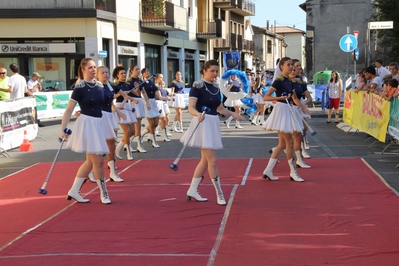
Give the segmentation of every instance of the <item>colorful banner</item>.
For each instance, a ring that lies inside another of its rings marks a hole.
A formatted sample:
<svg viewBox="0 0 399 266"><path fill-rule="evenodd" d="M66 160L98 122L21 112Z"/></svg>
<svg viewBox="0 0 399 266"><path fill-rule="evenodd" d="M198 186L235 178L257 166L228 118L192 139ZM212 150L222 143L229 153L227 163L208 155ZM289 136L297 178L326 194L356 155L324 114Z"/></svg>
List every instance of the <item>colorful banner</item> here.
<svg viewBox="0 0 399 266"><path fill-rule="evenodd" d="M378 95L371 93L369 94L362 91L356 93L352 90L345 91L344 109L343 118L345 123L359 130L367 133L382 142L385 142L390 116L390 103L382 98Z"/></svg>
<svg viewBox="0 0 399 266"><path fill-rule="evenodd" d="M38 129L36 122L35 113L35 109L36 103L35 98L31 97L27 97L11 101L0 101L0 150L7 150L19 147L22 143L24 138L24 131L26 131L28 140L35 139L37 135Z"/></svg>
<svg viewBox="0 0 399 266"><path fill-rule="evenodd" d="M391 99L390 110L390 119L388 129L389 134L395 138L397 140L399 140L399 99L397 98L393 98Z"/></svg>
<svg viewBox="0 0 399 266"><path fill-rule="evenodd" d="M63 91L61 92L45 92L35 93L38 119L58 117L62 117L64 112L68 105L72 91ZM81 109L78 104L75 108L74 112Z"/></svg>
<svg viewBox="0 0 399 266"><path fill-rule="evenodd" d="M224 70L225 72L229 70L234 69L240 70L240 67L241 51L225 51L223 52L224 66Z"/></svg>

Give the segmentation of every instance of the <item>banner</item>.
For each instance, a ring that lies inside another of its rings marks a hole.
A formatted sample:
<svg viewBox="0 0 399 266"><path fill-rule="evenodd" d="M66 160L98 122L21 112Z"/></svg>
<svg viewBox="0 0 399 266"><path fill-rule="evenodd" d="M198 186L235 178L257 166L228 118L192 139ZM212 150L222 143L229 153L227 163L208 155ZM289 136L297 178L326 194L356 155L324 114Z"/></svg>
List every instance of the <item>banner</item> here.
<svg viewBox="0 0 399 266"><path fill-rule="evenodd" d="M224 66L224 72L229 71L227 70L235 69L240 70L240 67L241 51L225 51L223 52Z"/></svg>
<svg viewBox="0 0 399 266"><path fill-rule="evenodd" d="M397 140L399 140L399 99L397 98L393 98L391 99L390 110L390 117L388 129L389 134L395 138Z"/></svg>
<svg viewBox="0 0 399 266"><path fill-rule="evenodd" d="M58 117L62 117L64 112L68 105L72 91L61 91L59 92L45 92L35 93L38 119ZM74 112L81 109L77 103Z"/></svg>
<svg viewBox="0 0 399 266"><path fill-rule="evenodd" d="M26 97L10 101L0 101L0 149L7 150L19 147L22 143L24 138L24 131L28 132L27 133L27 138L30 140L35 139L37 135L38 129L36 122L35 114L36 112L35 108L36 104L35 98L31 97Z"/></svg>
<svg viewBox="0 0 399 266"><path fill-rule="evenodd" d="M345 123L359 130L367 133L382 142L385 142L390 116L390 103L374 93L368 93L361 91L355 93L352 89L345 92L344 108L343 119Z"/></svg>

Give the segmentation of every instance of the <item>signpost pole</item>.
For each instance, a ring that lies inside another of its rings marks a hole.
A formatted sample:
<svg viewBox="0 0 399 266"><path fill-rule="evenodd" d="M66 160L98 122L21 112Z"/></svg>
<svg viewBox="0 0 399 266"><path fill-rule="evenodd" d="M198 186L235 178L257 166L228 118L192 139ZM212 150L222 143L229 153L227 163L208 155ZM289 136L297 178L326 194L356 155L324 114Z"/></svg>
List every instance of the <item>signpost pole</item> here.
<svg viewBox="0 0 399 266"><path fill-rule="evenodd" d="M347 53L347 77L351 76L350 75L349 66L350 68L350 53ZM350 34L350 28L348 25L347 30L347 34Z"/></svg>

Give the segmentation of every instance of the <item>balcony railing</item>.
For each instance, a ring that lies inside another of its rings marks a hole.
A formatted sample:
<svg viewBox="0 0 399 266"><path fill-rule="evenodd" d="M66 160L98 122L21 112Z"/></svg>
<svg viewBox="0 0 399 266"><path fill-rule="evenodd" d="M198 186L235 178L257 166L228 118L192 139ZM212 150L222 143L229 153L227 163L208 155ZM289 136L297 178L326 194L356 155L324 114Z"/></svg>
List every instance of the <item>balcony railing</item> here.
<svg viewBox="0 0 399 266"><path fill-rule="evenodd" d="M232 12L238 14L242 16L254 16L255 14L255 4L252 2L248 0L213 0L214 7L216 7L231 11Z"/></svg>
<svg viewBox="0 0 399 266"><path fill-rule="evenodd" d="M253 54L255 50L254 42L252 41L247 40L243 40L243 46L242 51L244 52L251 53Z"/></svg>
<svg viewBox="0 0 399 266"><path fill-rule="evenodd" d="M209 22L208 20L198 20L197 23L197 38L200 39L214 39L221 38L222 36L222 30L223 24L222 20L218 19L213 22Z"/></svg>
<svg viewBox="0 0 399 266"><path fill-rule="evenodd" d="M95 7L97 10L101 10L109 12L116 13L116 0L95 0Z"/></svg>
<svg viewBox="0 0 399 266"><path fill-rule="evenodd" d="M141 26L144 27L164 31L178 30L187 31L187 10L170 2L166 2L165 0L142 0L141 5Z"/></svg>
<svg viewBox="0 0 399 266"><path fill-rule="evenodd" d="M230 36L226 36L226 38L224 39L215 39L213 43L214 48L214 52L220 52L228 50L231 50L231 47Z"/></svg>

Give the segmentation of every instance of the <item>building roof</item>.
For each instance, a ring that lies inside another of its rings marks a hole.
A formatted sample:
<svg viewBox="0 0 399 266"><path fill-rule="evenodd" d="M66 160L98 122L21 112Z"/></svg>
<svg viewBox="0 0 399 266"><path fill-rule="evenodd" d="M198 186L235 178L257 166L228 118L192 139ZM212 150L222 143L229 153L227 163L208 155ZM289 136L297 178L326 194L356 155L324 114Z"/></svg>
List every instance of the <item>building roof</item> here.
<svg viewBox="0 0 399 266"><path fill-rule="evenodd" d="M278 26L275 28L275 32L278 34L295 33L300 33L304 34L305 32L302 30L294 27L286 26Z"/></svg>

